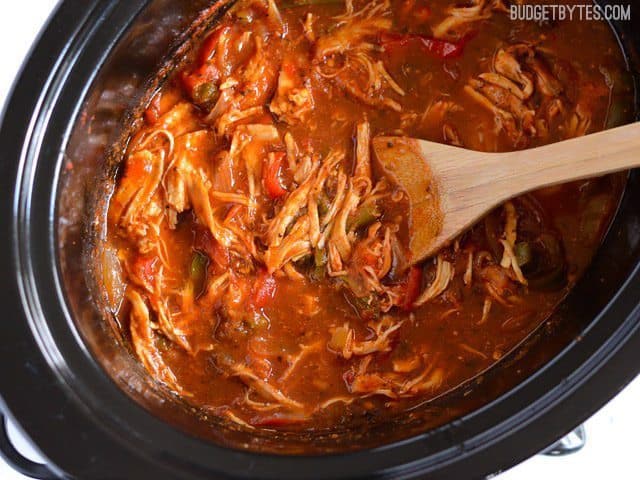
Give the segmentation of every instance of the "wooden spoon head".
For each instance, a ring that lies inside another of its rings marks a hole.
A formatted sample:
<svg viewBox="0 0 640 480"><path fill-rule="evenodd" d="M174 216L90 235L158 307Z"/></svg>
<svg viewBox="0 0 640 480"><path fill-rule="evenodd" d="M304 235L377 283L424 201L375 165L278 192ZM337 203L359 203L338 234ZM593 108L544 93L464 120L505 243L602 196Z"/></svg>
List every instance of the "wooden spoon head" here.
<svg viewBox="0 0 640 480"><path fill-rule="evenodd" d="M494 193L490 199L478 197L475 191L477 183L474 179L475 172L468 160L483 154L456 147L404 137L376 137L372 141L376 161L386 176L408 194L409 203L408 216L410 263L415 264L434 254L470 226L483 214L500 201Z"/></svg>

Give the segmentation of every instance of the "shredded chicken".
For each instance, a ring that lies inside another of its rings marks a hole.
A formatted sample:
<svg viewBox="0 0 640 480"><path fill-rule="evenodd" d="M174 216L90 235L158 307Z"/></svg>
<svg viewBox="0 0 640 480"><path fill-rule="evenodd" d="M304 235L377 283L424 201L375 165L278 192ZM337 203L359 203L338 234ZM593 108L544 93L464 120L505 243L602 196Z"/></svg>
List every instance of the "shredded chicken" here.
<svg viewBox="0 0 640 480"><path fill-rule="evenodd" d="M353 372L352 379L349 386L351 392L366 395L381 395L392 399L412 396L423 392L434 391L442 385L444 378L444 370L437 366L437 357L432 362L425 358L423 371L408 380L404 375L394 372L369 372L368 368L371 361L371 356L366 356L361 361L357 370Z"/></svg>
<svg viewBox="0 0 640 480"><path fill-rule="evenodd" d="M292 399L287 396L281 391L259 377L246 366L238 364L230 365L231 374L239 378L259 394L268 399L277 402L285 407L292 409L303 409L303 405L299 402Z"/></svg>
<svg viewBox="0 0 640 480"><path fill-rule="evenodd" d="M480 320L477 324L484 324L487 320L489 316L491 310L492 304L492 300L488 297L486 297L483 304L482 315Z"/></svg>
<svg viewBox="0 0 640 480"><path fill-rule="evenodd" d="M300 352L290 361L289 365L282 375L278 380L278 382L282 383L286 381L293 373L303 360L309 355L318 352L320 349L322 344L319 341L310 345L300 345Z"/></svg>
<svg viewBox="0 0 640 480"><path fill-rule="evenodd" d="M371 177L370 141L370 126L368 122L362 122L357 125L356 136L356 160L354 172L354 177L364 177L370 179Z"/></svg>
<svg viewBox="0 0 640 480"><path fill-rule="evenodd" d="M360 18L348 21L347 23L337 28L329 34L318 39L316 46L315 61L318 62L332 55L343 54L352 50L366 48L369 44L365 41L383 31L389 30L392 24L391 19L378 17L371 17L369 18Z"/></svg>
<svg viewBox="0 0 640 480"><path fill-rule="evenodd" d="M586 134L589 128L591 123L591 119L589 115L584 113L580 108L577 108L575 112L570 116L566 122L565 129L565 136L568 138L572 138L582 136Z"/></svg>
<svg viewBox="0 0 640 480"><path fill-rule="evenodd" d="M340 17L340 25L329 33L317 39L314 61L318 73L323 77L331 80L339 87L355 98L367 105L401 111L403 107L390 95L405 96L405 91L389 73L382 60L376 58L374 41L375 37L390 30L392 25L391 19L386 17L389 7L389 2L369 2L361 11L353 12L353 4L347 4L347 13ZM342 66L335 68L336 62Z"/></svg>
<svg viewBox="0 0 640 480"><path fill-rule="evenodd" d="M549 121L559 112L565 109L562 85L553 72L542 51L534 46L523 43L517 43L498 50L493 59L492 71L483 73L470 80L464 88L466 94L493 115L497 128L504 131L514 146L525 145L530 137L546 137L549 133ZM585 133L589 124L590 114L582 104L578 103L565 128L567 137L578 136ZM537 91L545 100L542 104L533 97Z"/></svg>
<svg viewBox="0 0 640 480"><path fill-rule="evenodd" d="M497 2L490 0L471 0L470 4L466 6L453 6L447 10L448 17L432 29L433 34L436 38L440 38L448 36L462 36L464 32L462 28L469 24L490 18Z"/></svg>
<svg viewBox="0 0 640 480"><path fill-rule="evenodd" d="M503 261L505 265L508 264L508 266L512 268L517 280L523 285L527 285L528 283L521 270L516 257L513 251L511 244L507 240L499 239L504 248L504 252Z"/></svg>
<svg viewBox="0 0 640 480"><path fill-rule="evenodd" d="M149 315L149 310L144 301L141 295L134 290L129 290L128 294L128 299L131 303L130 328L132 342L137 355L140 359L147 370L157 379L164 383L173 390L184 395L186 393L178 383L174 374L171 370L164 362L155 344L152 324Z"/></svg>
<svg viewBox="0 0 640 480"><path fill-rule="evenodd" d="M512 202L507 202L504 204L505 218L505 225L503 237L500 241L504 248L503 255L500 266L505 269L512 269L518 281L523 285L527 285L527 281L523 275L513 250L515 246L517 237L517 223L518 219L515 207Z"/></svg>
<svg viewBox="0 0 640 480"><path fill-rule="evenodd" d="M219 119L217 123L217 131L220 136L228 132L231 127L236 123L256 117L264 114L264 108L261 106L254 106L256 107L251 107L244 110L234 110L224 113Z"/></svg>
<svg viewBox="0 0 640 480"><path fill-rule="evenodd" d="M227 27L222 31L214 57L213 63L218 65L219 75L216 82L219 93L218 99L209 112L206 120L216 127L217 132L226 132L228 124L238 121L228 116L242 116L239 112L254 112L253 108L262 106L276 88L280 61L278 43L278 37L263 37L252 32L238 32ZM242 51L252 52L248 61L240 64L231 64L227 59L238 45L242 46ZM281 16L273 0L267 0L269 12L276 23L281 24Z"/></svg>
<svg viewBox="0 0 640 480"><path fill-rule="evenodd" d="M307 199L313 185L314 175L312 174L295 190L288 196L284 204L278 213L271 222L265 238L267 244L271 247L277 247L281 244L285 237L285 233L288 227L293 224L294 220L299 216L307 202ZM302 227L298 229L298 234L304 230ZM313 170L317 170L318 165L316 164ZM308 234L308 225L305 233Z"/></svg>
<svg viewBox="0 0 640 480"><path fill-rule="evenodd" d="M518 220L516 210L514 205L510 200L504 204L504 208L506 220L505 219L504 237L505 241L512 247L515 246L516 241L517 237L517 222ZM500 265L504 268L508 268L509 266L504 258Z"/></svg>
<svg viewBox="0 0 640 480"><path fill-rule="evenodd" d="M459 347L466 352L470 353L475 356L479 357L485 360L489 357L486 355L477 349L470 346L470 345L463 343L459 343Z"/></svg>
<svg viewBox="0 0 640 480"><path fill-rule="evenodd" d="M236 415L230 410L225 410L223 414L226 417L233 422L243 427L243 428L254 429L255 427L249 424L240 418Z"/></svg>
<svg viewBox="0 0 640 480"><path fill-rule="evenodd" d="M315 18L313 14L310 12L305 16L305 20L303 26L305 36L309 42L316 42L316 35L314 29L314 24Z"/></svg>
<svg viewBox="0 0 640 480"><path fill-rule="evenodd" d="M311 243L308 238L309 234L309 222L308 217L302 216L296 221L288 235L281 241L277 243L273 242L263 257L270 274L281 268L289 262L295 261L311 253L312 250Z"/></svg>
<svg viewBox="0 0 640 480"><path fill-rule="evenodd" d="M163 151L155 154L147 150L142 150L131 155L126 165L122 182L123 188L118 189L112 200L112 208L110 215L118 219L118 224L130 234L137 238L142 251L146 253L155 248L157 240L154 229L149 228L150 224L155 223L162 212L157 209L157 203L153 201L154 194L160 185L164 171L165 155ZM141 183L128 179L136 178L140 171L148 172Z"/></svg>
<svg viewBox="0 0 640 480"><path fill-rule="evenodd" d="M468 253L468 257L466 269L464 274L463 279L464 284L468 286L471 285L473 278L473 252L471 251L469 252Z"/></svg>
<svg viewBox="0 0 640 480"><path fill-rule="evenodd" d="M330 241L335 247L335 251L339 254L340 258L343 262L348 260L352 251L352 243L347 232L347 222L348 218L355 210L361 199L357 192L352 181L347 185L347 191L342 205L336 216L331 233Z"/></svg>
<svg viewBox="0 0 640 480"><path fill-rule="evenodd" d="M425 289L414 303L415 306L420 306L437 297L444 292L452 279L454 274L454 270L452 265L450 262L443 260L442 255L437 255L437 263L436 274L434 279L427 289Z"/></svg>
<svg viewBox="0 0 640 480"><path fill-rule="evenodd" d="M479 276L489 296L503 306L509 306L509 299L516 290L516 286L513 280L509 274L510 270L504 269L498 265L494 265L490 264L481 268L479 271Z"/></svg>
<svg viewBox="0 0 640 480"><path fill-rule="evenodd" d="M353 356L364 356L376 352L387 352L391 350L390 339L392 334L400 328L404 322L402 321L395 323L391 316L384 316L381 320L374 324L370 324L370 328L375 331L376 337L374 340L361 341L356 341L354 329L350 328L348 323L335 329L328 345L329 349L339 354L344 358L348 360Z"/></svg>
<svg viewBox="0 0 640 480"><path fill-rule="evenodd" d="M310 89L304 85L301 77L295 65L291 60L282 65L278 79L278 84L275 96L271 102L269 108L280 120L290 124L296 123L304 120L306 114L310 112L314 104L312 95Z"/></svg>

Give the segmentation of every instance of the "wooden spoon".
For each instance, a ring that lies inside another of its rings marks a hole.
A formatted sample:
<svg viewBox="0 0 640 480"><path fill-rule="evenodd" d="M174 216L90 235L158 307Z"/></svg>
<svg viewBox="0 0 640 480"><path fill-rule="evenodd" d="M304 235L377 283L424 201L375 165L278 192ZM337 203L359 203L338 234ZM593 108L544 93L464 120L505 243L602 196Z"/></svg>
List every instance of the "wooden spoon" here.
<svg viewBox="0 0 640 480"><path fill-rule="evenodd" d="M605 174L640 166L640 122L585 136L526 150L504 153L485 153L407 137L377 137L372 140L376 158L384 173L399 185L409 195L410 264L417 263L438 251L489 211L504 201L534 189Z"/></svg>

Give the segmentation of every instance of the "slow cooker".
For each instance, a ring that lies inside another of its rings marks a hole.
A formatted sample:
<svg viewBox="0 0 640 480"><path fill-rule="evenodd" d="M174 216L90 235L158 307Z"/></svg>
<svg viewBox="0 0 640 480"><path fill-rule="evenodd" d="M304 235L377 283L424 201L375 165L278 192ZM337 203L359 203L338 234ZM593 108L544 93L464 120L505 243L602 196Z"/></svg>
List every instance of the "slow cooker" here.
<svg viewBox="0 0 640 480"><path fill-rule="evenodd" d="M204 30L229 4L224 0L65 0L60 3L33 48L8 100L0 132L0 245L2 249L0 303L3 307L0 389L2 415L14 421L48 461L43 465L30 462L13 449L5 431L0 432L0 448L17 470L37 478L184 478L328 479L333 478L483 478L503 470L540 451L585 420L635 377L640 369L640 176L632 171L617 216L590 268L552 317L495 367L456 391L393 422L357 432L343 431L331 436L254 435L203 416L159 391L103 318L86 270L90 232L89 205L105 162L116 162L137 109L175 65L164 59L175 58L190 45L187 39ZM637 81L640 7L631 5L631 21L613 25L633 76ZM438 422L445 410L453 421Z"/></svg>

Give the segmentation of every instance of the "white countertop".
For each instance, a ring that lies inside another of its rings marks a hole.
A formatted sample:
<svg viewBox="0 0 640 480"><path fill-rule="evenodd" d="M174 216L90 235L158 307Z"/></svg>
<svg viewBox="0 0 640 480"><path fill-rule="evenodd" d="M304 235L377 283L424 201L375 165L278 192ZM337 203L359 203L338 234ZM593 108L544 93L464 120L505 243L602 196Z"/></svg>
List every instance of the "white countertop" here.
<svg viewBox="0 0 640 480"><path fill-rule="evenodd" d="M570 478L585 480L610 478L617 480L628 480L640 478L640 470L638 466L638 439L637 434L640 430L640 377L586 423L587 445L580 451L570 456L560 457L537 456L528 460L499 476L499 480L529 480ZM53 0L12 0L3 2L3 13L0 18L0 105L3 104L14 77L33 40L57 2ZM15 480L28 478L14 472L0 460L0 480ZM16 441L18 448L29 449L24 443Z"/></svg>

